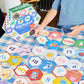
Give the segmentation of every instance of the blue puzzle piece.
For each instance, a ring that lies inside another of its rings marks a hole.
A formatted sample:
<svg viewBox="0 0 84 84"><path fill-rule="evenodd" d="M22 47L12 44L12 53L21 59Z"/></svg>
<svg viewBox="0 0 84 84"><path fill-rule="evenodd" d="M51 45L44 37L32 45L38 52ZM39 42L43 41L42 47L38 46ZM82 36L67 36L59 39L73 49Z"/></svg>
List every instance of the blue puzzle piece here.
<svg viewBox="0 0 84 84"><path fill-rule="evenodd" d="M42 62L42 64L39 69L42 71L49 72L47 73L52 73L52 71L56 65L57 64L53 61L43 59Z"/></svg>
<svg viewBox="0 0 84 84"><path fill-rule="evenodd" d="M47 43L47 47L50 49L58 49L59 48L61 44L57 41L56 40L52 40Z"/></svg>

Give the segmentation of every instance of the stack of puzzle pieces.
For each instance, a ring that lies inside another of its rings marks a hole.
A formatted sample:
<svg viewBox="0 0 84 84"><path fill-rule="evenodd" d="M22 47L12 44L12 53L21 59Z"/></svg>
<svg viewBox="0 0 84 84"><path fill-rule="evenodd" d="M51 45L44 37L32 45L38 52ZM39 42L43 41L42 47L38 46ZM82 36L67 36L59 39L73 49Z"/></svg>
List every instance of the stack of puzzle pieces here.
<svg viewBox="0 0 84 84"><path fill-rule="evenodd" d="M25 3L23 4L18 6L10 9L9 10L6 16L3 26L3 28L6 32L7 33L14 39L17 41L27 37L31 35L29 33L32 29L36 28L39 22L41 17L39 15L36 11L32 6L33 5L27 4L29 3Z"/></svg>

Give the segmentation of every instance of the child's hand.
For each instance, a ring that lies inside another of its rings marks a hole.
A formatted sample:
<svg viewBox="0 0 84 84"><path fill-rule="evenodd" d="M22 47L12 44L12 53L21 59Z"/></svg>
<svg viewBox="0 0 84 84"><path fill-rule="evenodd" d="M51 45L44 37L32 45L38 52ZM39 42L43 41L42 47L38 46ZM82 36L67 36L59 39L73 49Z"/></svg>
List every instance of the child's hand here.
<svg viewBox="0 0 84 84"><path fill-rule="evenodd" d="M26 83L28 84L41 84L41 82L39 81L32 81L30 82Z"/></svg>
<svg viewBox="0 0 84 84"><path fill-rule="evenodd" d="M71 28L73 31L69 33L66 34L69 36L75 36L79 34L82 30L82 27L77 25L78 26L75 26Z"/></svg>
<svg viewBox="0 0 84 84"><path fill-rule="evenodd" d="M35 29L35 36L40 36L43 31L43 28L45 27L40 26L39 27Z"/></svg>

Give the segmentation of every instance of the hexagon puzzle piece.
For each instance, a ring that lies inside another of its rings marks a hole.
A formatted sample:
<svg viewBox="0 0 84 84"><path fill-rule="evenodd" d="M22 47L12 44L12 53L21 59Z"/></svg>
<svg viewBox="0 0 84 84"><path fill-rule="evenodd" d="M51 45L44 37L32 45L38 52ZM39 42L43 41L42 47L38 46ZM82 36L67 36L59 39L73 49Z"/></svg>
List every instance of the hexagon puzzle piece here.
<svg viewBox="0 0 84 84"><path fill-rule="evenodd" d="M55 59L55 63L58 65L67 65L68 59L64 56L57 56Z"/></svg>
<svg viewBox="0 0 84 84"><path fill-rule="evenodd" d="M16 52L21 56L25 55L29 55L31 51L31 49L27 47L20 47L22 48L18 48Z"/></svg>
<svg viewBox="0 0 84 84"><path fill-rule="evenodd" d="M53 69L52 73L57 77L65 77L65 76L67 73L67 69L65 67L61 66L57 66Z"/></svg>
<svg viewBox="0 0 84 84"><path fill-rule="evenodd" d="M53 80L53 84L71 84L71 82L65 77L61 78L57 78Z"/></svg>
<svg viewBox="0 0 84 84"><path fill-rule="evenodd" d="M75 44L75 40L71 38L64 38L62 41L63 44L70 46L70 45L74 45Z"/></svg>
<svg viewBox="0 0 84 84"><path fill-rule="evenodd" d="M47 50L44 52L44 56L49 60L53 60L52 59L56 58L57 54L58 53L54 50Z"/></svg>
<svg viewBox="0 0 84 84"><path fill-rule="evenodd" d="M53 84L53 80L57 78L52 74L43 74L43 75L40 81L43 83L41 84Z"/></svg>
<svg viewBox="0 0 84 84"><path fill-rule="evenodd" d="M26 75L26 71L29 70L28 66L26 65L19 65L19 67L18 65L14 71L17 75L18 76L25 76Z"/></svg>
<svg viewBox="0 0 84 84"><path fill-rule="evenodd" d="M48 41L47 37L44 36L40 36L35 39L37 40L39 44L46 45L46 44Z"/></svg>
<svg viewBox="0 0 84 84"><path fill-rule="evenodd" d="M0 73L0 78L3 79L7 79L5 80L10 79L13 77L14 73L12 69L2 69Z"/></svg>
<svg viewBox="0 0 84 84"><path fill-rule="evenodd" d="M8 53L2 52L4 53L0 53L0 62L5 62L10 59L11 55Z"/></svg>
<svg viewBox="0 0 84 84"><path fill-rule="evenodd" d="M26 74L29 79L32 80L40 80L43 74L39 69L30 69L32 70L27 70Z"/></svg>
<svg viewBox="0 0 84 84"><path fill-rule="evenodd" d="M81 80L82 75L79 71L75 70L69 70L68 72L67 70L66 78L72 82L77 82Z"/></svg>
<svg viewBox="0 0 84 84"><path fill-rule="evenodd" d="M7 52L11 53L15 53L18 48L18 46L14 45L9 45L6 50L7 50Z"/></svg>
<svg viewBox="0 0 84 84"><path fill-rule="evenodd" d="M72 70L79 70L81 68L82 64L83 63L81 63L77 60L70 60L67 62L67 66Z"/></svg>
<svg viewBox="0 0 84 84"><path fill-rule="evenodd" d="M40 57L36 56L32 57L30 57L28 61L28 67L30 68L39 67L41 65L42 61L42 59Z"/></svg>
<svg viewBox="0 0 84 84"><path fill-rule="evenodd" d="M49 37L55 39L60 38L61 37L61 33L57 31L52 31L54 32L49 32Z"/></svg>
<svg viewBox="0 0 84 84"><path fill-rule="evenodd" d="M22 58L19 56L11 56L9 60L7 61L11 66L18 65L22 62Z"/></svg>
<svg viewBox="0 0 84 84"><path fill-rule="evenodd" d="M19 77L15 79L13 83L14 84L27 84L28 82L28 80L24 77Z"/></svg>

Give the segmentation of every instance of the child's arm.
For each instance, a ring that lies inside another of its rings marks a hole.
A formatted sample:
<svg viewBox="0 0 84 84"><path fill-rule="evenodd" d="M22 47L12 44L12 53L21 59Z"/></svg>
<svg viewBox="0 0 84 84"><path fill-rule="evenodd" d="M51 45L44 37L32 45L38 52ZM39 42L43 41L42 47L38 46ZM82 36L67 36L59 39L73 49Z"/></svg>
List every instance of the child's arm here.
<svg viewBox="0 0 84 84"><path fill-rule="evenodd" d="M70 36L74 36L78 35L81 31L84 31L84 24L82 25L78 25L71 28L72 29L74 30L66 35Z"/></svg>
<svg viewBox="0 0 84 84"><path fill-rule="evenodd" d="M52 20L57 14L57 10L54 10L52 7L45 17L43 21L39 27L35 29L35 36L39 36L43 30L46 25L48 25L48 22L49 24Z"/></svg>

